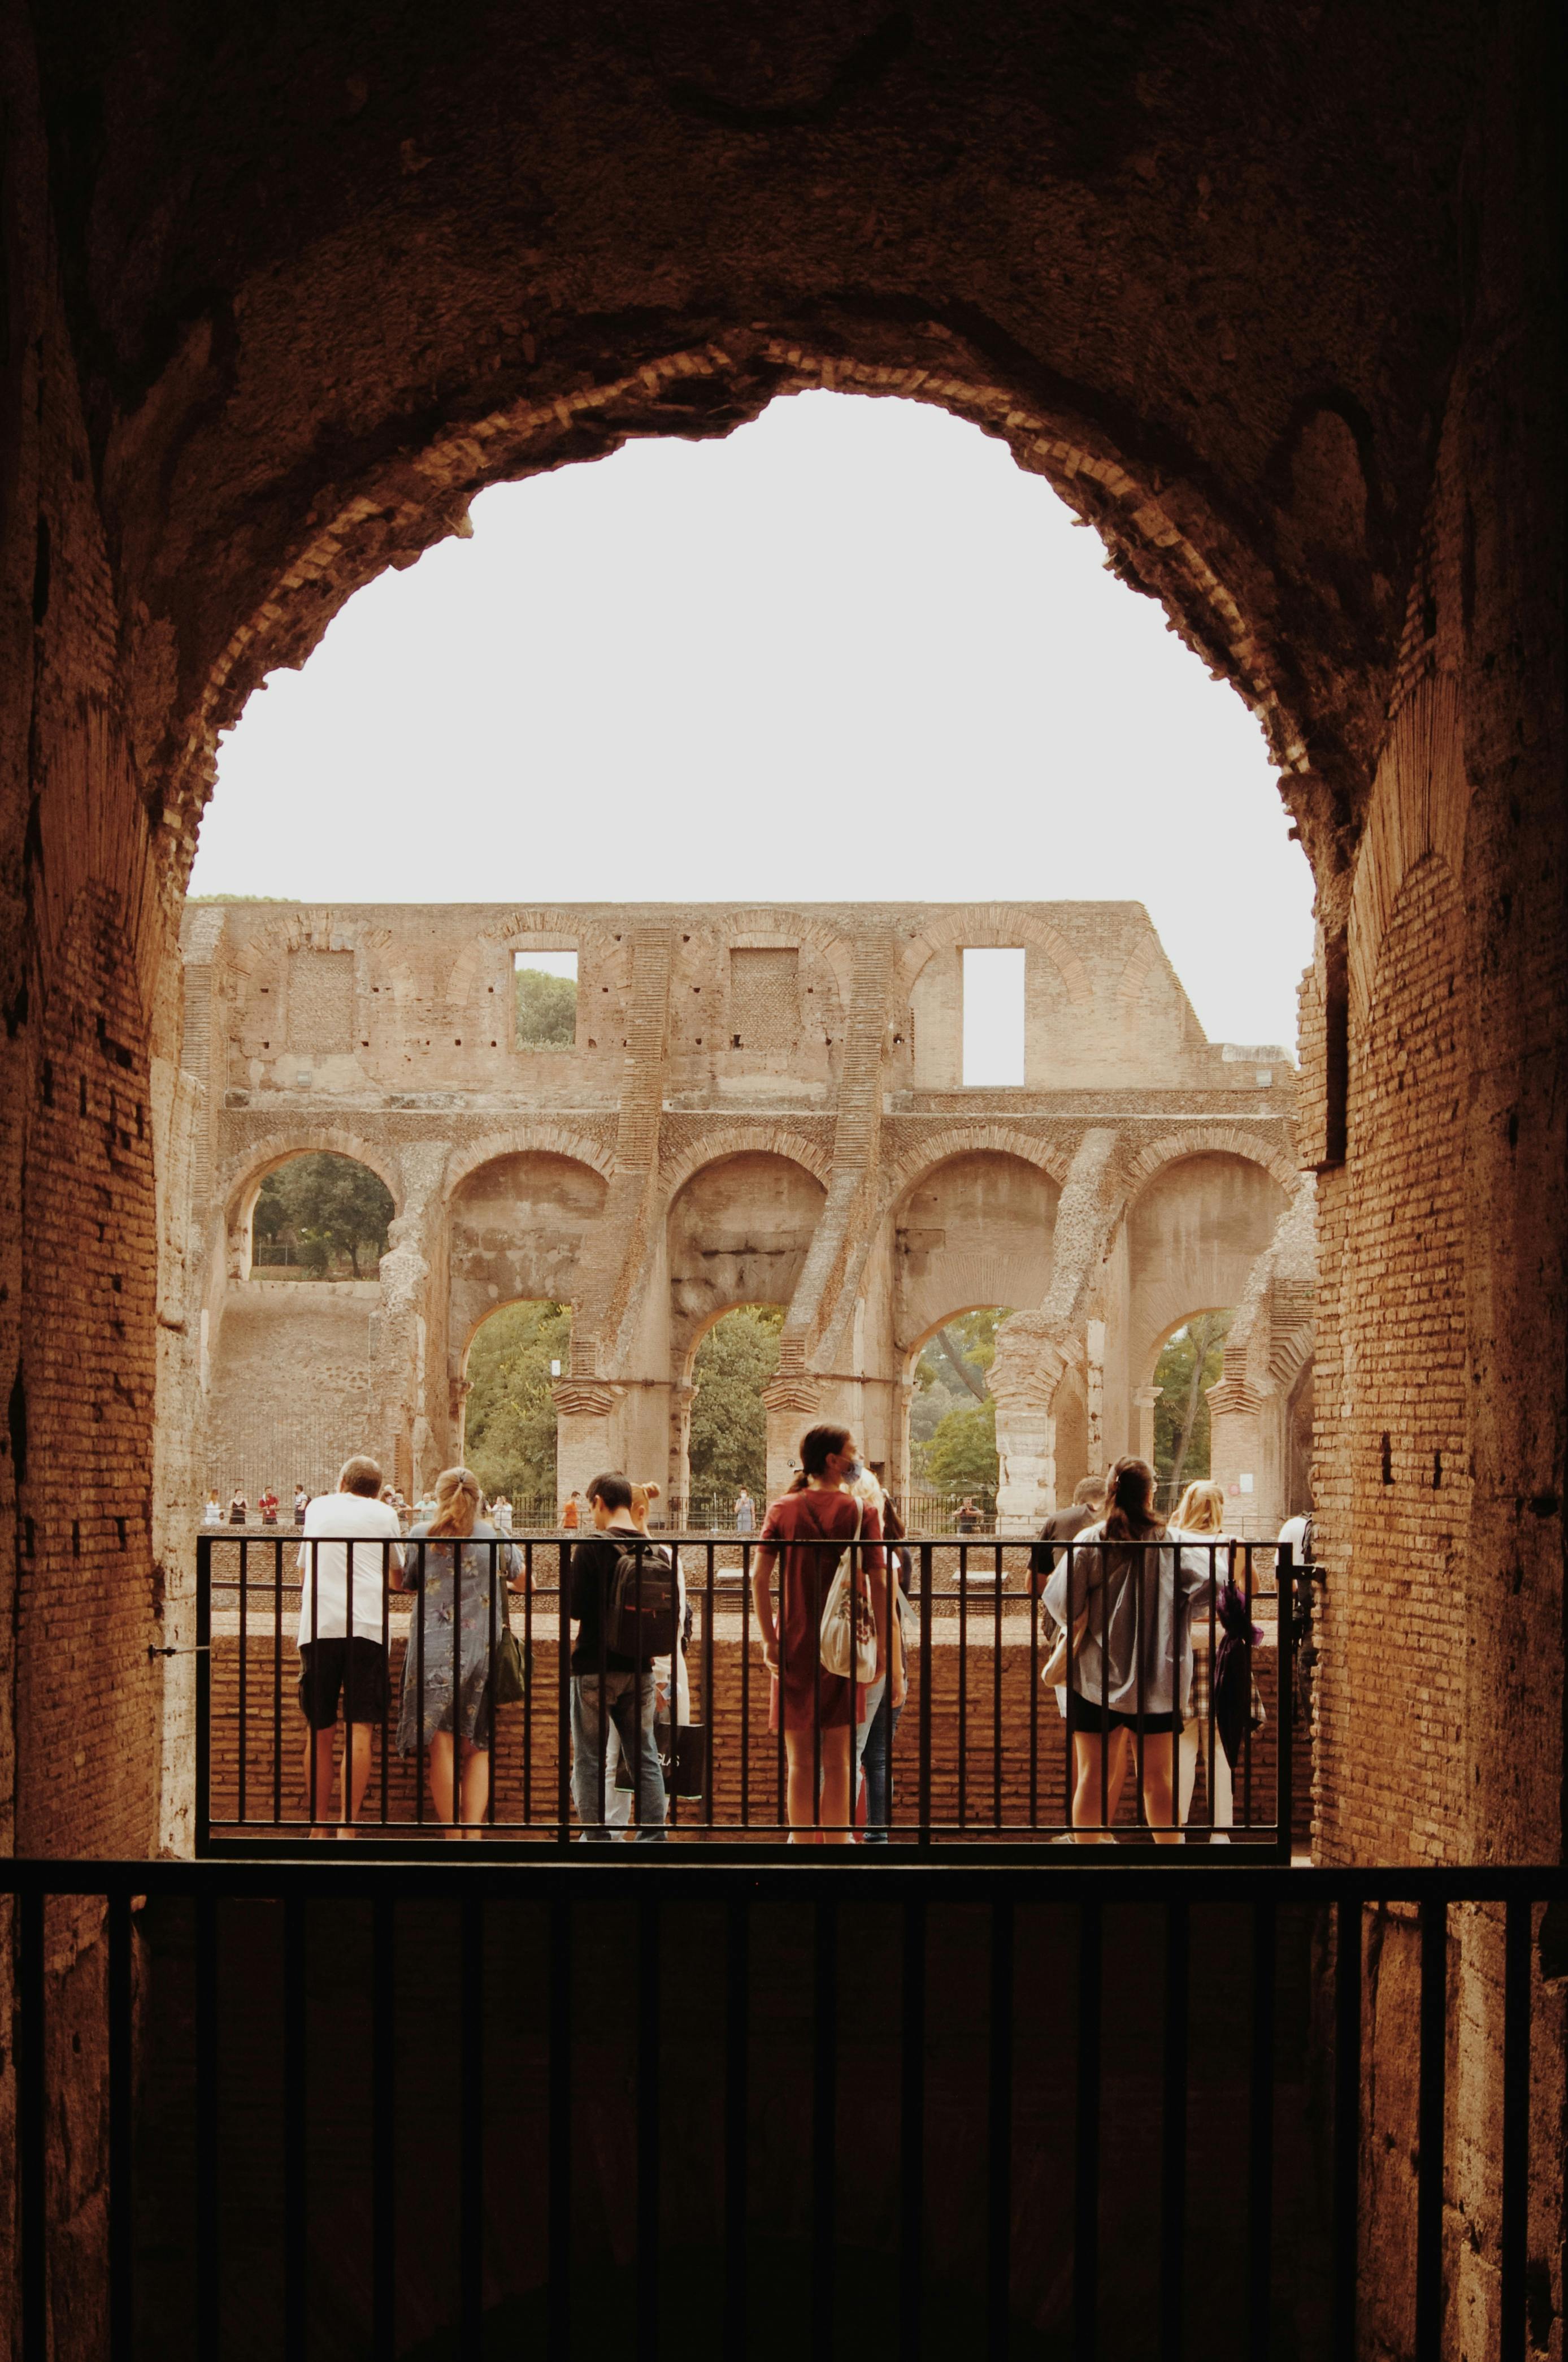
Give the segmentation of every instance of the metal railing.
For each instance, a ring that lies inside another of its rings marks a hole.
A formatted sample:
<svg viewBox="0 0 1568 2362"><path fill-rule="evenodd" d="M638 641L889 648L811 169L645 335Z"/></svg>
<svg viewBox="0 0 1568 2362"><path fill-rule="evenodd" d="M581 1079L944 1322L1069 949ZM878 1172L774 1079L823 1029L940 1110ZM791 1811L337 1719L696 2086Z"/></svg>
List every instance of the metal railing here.
<svg viewBox="0 0 1568 2362"><path fill-rule="evenodd" d="M1031 1541L911 1537L893 1554L865 1544L848 1551L885 1634L899 1625L906 1689L903 1747L893 1713L818 1670L818 1610L843 1544L791 1545L822 1553L812 1600L780 1616L780 1572L754 1540L663 1533L636 1547L638 1572L656 1549L676 1553L684 1606L681 1661L628 1662L586 1626L574 1643L571 1539L355 1544L345 1572L358 1596L323 1615L322 1554L345 1546L316 1539L302 1546L318 1574L302 1589L297 1537L216 1533L198 1539L195 1803L200 1851L285 1850L344 1820L344 1765L318 1738L352 1717L362 1728L357 1842L402 1849L469 1829L489 1842L531 1847L620 1833L751 1844L851 1835L835 1782L852 1726L852 1833L897 1845L1053 1843L1066 1859L1092 1842L1175 1844L1202 1834L1288 1860L1299 1794L1292 1658L1310 1633L1307 1573L1274 1544L1183 1544L1189 1602L1160 1601L1178 1575L1169 1544L1127 1544L1124 1589L1096 1581L1096 1546L1055 1545L1068 1584L1088 1583L1088 1609L1069 1622L1063 1678L1054 1691L1042 1682L1058 1631L1030 1573ZM444 1789L441 1749L422 1763L433 1738L450 1738L453 1671L460 1691L457 1735L486 1760ZM1190 1624L1193 1695L1174 1698L1161 1656L1172 1615ZM1244 1705L1231 1767L1213 1710L1226 1655ZM509 1628L521 1666L521 1696L494 1705L492 1681ZM631 1769L652 1742L661 1757L662 1794ZM763 1599L776 1634L776 1675L762 1656ZM1227 1582L1240 1637L1226 1650L1222 1606ZM1102 1685L1094 1670L1110 1642L1113 1678ZM343 1650L345 1616L361 1638Z"/></svg>
<svg viewBox="0 0 1568 2362"><path fill-rule="evenodd" d="M1217 1871L1158 1875L1121 1857L1113 1874L1066 1890L1030 1867L951 1863L938 1877L892 1858L742 1865L640 1853L500 1870L471 1853L440 1862L0 1862L0 1895L13 1897L21 2362L48 2362L57 2287L78 2330L95 2313L111 2362L145 2351L391 2356L439 2329L440 2351L753 2355L782 2315L811 2355L1031 2354L1346 2357L1374 2307L1394 2350L1438 2362L1459 2301L1457 2260L1443 2254L1447 2177L1495 2193L1465 2221L1498 2292L1492 2354L1525 2362L1530 2186L1552 2187L1553 2102L1531 2110L1531 2047L1553 2044L1545 1918L1568 1892L1561 1870ZM1378 1979L1396 1939L1409 1948L1417 2025L1398 2101L1370 2065ZM1448 2056L1459 1939L1486 1942L1501 2010L1475 2031L1453 2097ZM106 1977L66 1998L49 1939L63 1902L79 1931L95 1898L104 1919ZM706 2163L694 2248L672 2262L664 2224L684 2204L695 2136ZM98 2141L107 2218L71 2213ZM957 1928L966 1973L962 2049L945 1995ZM612 1912L630 1913L613 1943L615 2009L594 2004ZM1314 2279L1308 2320L1281 2319L1289 2273ZM679 1978L705 1963L701 2011L680 2008ZM61 2125L72 2126L70 2187L54 2160ZM605 2285L619 2278L621 2311L603 2335ZM769 2245L787 2191L793 2245ZM1212 2051L1217 1973L1227 2039ZM594 2179L607 2141L619 2169Z"/></svg>

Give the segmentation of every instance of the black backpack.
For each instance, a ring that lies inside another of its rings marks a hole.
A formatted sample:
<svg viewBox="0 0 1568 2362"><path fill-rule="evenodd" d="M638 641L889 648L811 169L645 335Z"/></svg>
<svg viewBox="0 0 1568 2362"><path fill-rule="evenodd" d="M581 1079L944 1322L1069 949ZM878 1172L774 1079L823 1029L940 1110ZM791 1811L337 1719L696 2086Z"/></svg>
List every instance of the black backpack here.
<svg viewBox="0 0 1568 2362"><path fill-rule="evenodd" d="M607 1646L611 1652L641 1664L674 1650L677 1628L678 1582L672 1556L663 1547L645 1544L640 1551L628 1548L619 1553L609 1593Z"/></svg>

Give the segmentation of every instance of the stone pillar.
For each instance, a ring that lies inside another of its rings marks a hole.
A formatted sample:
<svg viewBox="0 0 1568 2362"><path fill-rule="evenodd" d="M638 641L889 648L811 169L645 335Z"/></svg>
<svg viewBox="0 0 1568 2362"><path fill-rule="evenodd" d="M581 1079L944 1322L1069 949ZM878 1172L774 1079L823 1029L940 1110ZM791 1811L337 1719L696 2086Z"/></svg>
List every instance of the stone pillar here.
<svg viewBox="0 0 1568 2362"><path fill-rule="evenodd" d="M1104 1367L1106 1324L1102 1319L1090 1319L1087 1324L1086 1375L1088 1452L1091 1472L1102 1472L1107 1464L1104 1422Z"/></svg>
<svg viewBox="0 0 1568 2362"><path fill-rule="evenodd" d="M679 1504L677 1522L682 1525L689 1524L691 1491L690 1437L692 1408L699 1388L689 1383L670 1386L670 1486L673 1505Z"/></svg>
<svg viewBox="0 0 1568 2362"><path fill-rule="evenodd" d="M1066 1365L1059 1345L1037 1332L1036 1316L1018 1315L1001 1329L988 1385L995 1405L999 1473L996 1521L998 1534L1022 1536L1037 1532L1041 1520L1056 1505L1056 1437L1053 1401Z"/></svg>
<svg viewBox="0 0 1568 2362"><path fill-rule="evenodd" d="M767 1497L770 1503L784 1492L790 1483L801 1434L814 1423L821 1401L818 1383L803 1374L781 1373L765 1383L760 1392L766 1414Z"/></svg>
<svg viewBox="0 0 1568 2362"><path fill-rule="evenodd" d="M552 1390L557 1411L557 1506L575 1490L582 1493L592 1477L617 1465L611 1432L613 1413L625 1389L606 1383L568 1376L556 1382Z"/></svg>
<svg viewBox="0 0 1568 2362"><path fill-rule="evenodd" d="M445 1426L445 1403L427 1398L430 1382L439 1385L439 1363L431 1363L431 1316L436 1265L443 1257L438 1237L446 1148L432 1143L405 1150L401 1162L404 1184L403 1209L389 1229L389 1248L379 1264L380 1303L371 1321L370 1379L371 1431L377 1439L383 1466L411 1498L448 1463L444 1456L449 1434L436 1434L436 1425Z"/></svg>
<svg viewBox="0 0 1568 2362"><path fill-rule="evenodd" d="M1245 1539L1263 1539L1261 1484L1264 1462L1262 1420L1265 1406L1260 1393L1248 1381L1223 1378L1207 1391L1211 1416L1211 1476L1224 1488L1226 1529Z"/></svg>
<svg viewBox="0 0 1568 2362"><path fill-rule="evenodd" d="M1135 1390L1133 1399L1136 1415L1135 1440L1135 1447L1136 1453L1153 1466L1155 1455L1155 1408L1163 1392L1163 1387L1151 1385Z"/></svg>
<svg viewBox="0 0 1568 2362"><path fill-rule="evenodd" d="M450 1428L455 1462L466 1463L466 1408L467 1399L472 1390L472 1382L466 1377L452 1376L449 1380L449 1407Z"/></svg>

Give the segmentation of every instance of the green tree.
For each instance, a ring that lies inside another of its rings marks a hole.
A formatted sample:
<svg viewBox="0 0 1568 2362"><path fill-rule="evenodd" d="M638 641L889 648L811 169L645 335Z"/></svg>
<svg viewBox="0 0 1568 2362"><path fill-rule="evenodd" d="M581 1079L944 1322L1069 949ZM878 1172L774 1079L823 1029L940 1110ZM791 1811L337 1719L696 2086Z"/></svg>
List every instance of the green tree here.
<svg viewBox="0 0 1568 2362"><path fill-rule="evenodd" d="M1206 1390L1218 1382L1223 1371L1223 1345L1233 1314L1223 1309L1200 1315L1169 1338L1157 1363L1154 1381L1162 1390L1155 1407L1155 1458L1157 1476L1176 1485L1208 1476L1211 1470L1210 1411Z"/></svg>
<svg viewBox="0 0 1568 2362"><path fill-rule="evenodd" d="M577 989L576 979L520 966L515 972L516 1040L525 1046L570 1047L575 1043Z"/></svg>
<svg viewBox="0 0 1568 2362"><path fill-rule="evenodd" d="M385 1253L395 1205L384 1184L363 1164L339 1154L322 1153L301 1155L268 1175L260 1187L253 1219L253 1236L267 1241L291 1239L300 1246L306 1265L325 1275L332 1258L347 1258L353 1278L362 1278L361 1255L373 1264Z"/></svg>
<svg viewBox="0 0 1568 2362"><path fill-rule="evenodd" d="M977 1494L995 1490L999 1466L996 1440L994 1402L989 1398L982 1403L971 1403L950 1409L939 1423L925 1454L925 1481L941 1492Z"/></svg>
<svg viewBox="0 0 1568 2362"><path fill-rule="evenodd" d="M964 1467L978 1466L974 1454L985 1452L981 1434L990 1434L990 1473L971 1473L952 1481L970 1490L976 1485L995 1485L997 1470L994 1441L994 1407L990 1399L987 1374L994 1360L997 1333L1010 1308L981 1308L952 1318L932 1335L915 1364L910 1429L914 1475L920 1481L948 1490L948 1479L938 1474L933 1459L938 1436L943 1438L943 1463L954 1453ZM986 1418L948 1427L957 1414L982 1411Z"/></svg>
<svg viewBox="0 0 1568 2362"><path fill-rule="evenodd" d="M727 1505L744 1485L759 1502L766 1491L766 1417L760 1389L777 1372L784 1309L776 1307L746 1306L725 1315L707 1330L697 1349L691 1374L697 1390L692 1407L690 1437L691 1487L694 1495L712 1495Z"/></svg>
<svg viewBox="0 0 1568 2362"><path fill-rule="evenodd" d="M556 1418L551 1364L569 1365L571 1319L569 1308L548 1300L505 1305L484 1322L470 1345L466 1373L470 1384L465 1427L466 1458L489 1496L543 1496L554 1503L556 1487Z"/></svg>

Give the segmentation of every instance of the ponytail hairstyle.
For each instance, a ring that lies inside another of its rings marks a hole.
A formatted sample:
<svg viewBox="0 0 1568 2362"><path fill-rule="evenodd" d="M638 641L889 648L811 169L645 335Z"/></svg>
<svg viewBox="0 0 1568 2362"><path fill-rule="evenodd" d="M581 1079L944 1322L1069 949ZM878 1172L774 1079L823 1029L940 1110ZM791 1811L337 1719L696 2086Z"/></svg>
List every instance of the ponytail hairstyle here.
<svg viewBox="0 0 1568 2362"><path fill-rule="evenodd" d="M806 1477L824 1478L827 1458L832 1454L840 1454L850 1439L851 1429L830 1424L821 1424L809 1429L801 1439L799 1446L802 1471Z"/></svg>
<svg viewBox="0 0 1568 2362"><path fill-rule="evenodd" d="M1162 1537L1166 1527L1153 1511L1153 1493L1156 1480L1153 1469L1142 1459L1129 1454L1114 1462L1106 1482L1103 1534L1109 1540L1148 1540Z"/></svg>
<svg viewBox="0 0 1568 2362"><path fill-rule="evenodd" d="M651 1480L645 1483L632 1483L631 1487L630 1514L634 1524L642 1531L647 1531L649 1508L652 1503L662 1497L662 1486L655 1481Z"/></svg>
<svg viewBox="0 0 1568 2362"><path fill-rule="evenodd" d="M467 1468L456 1467L442 1472L435 1483L437 1511L429 1527L432 1538L450 1536L461 1540L470 1536L481 1506L481 1492L477 1478Z"/></svg>

